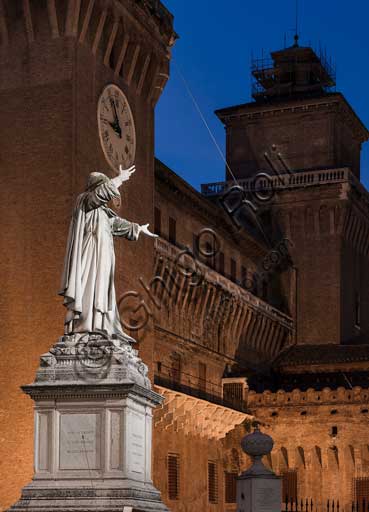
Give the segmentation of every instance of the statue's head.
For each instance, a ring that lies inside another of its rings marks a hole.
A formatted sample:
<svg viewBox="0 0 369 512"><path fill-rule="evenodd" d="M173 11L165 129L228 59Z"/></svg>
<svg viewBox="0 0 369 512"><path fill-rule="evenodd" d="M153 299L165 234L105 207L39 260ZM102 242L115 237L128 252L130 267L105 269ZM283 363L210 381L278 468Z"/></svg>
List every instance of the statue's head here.
<svg viewBox="0 0 369 512"><path fill-rule="evenodd" d="M89 176L87 183L87 190L92 190L96 188L98 186L111 180L104 174L99 172L91 172Z"/></svg>

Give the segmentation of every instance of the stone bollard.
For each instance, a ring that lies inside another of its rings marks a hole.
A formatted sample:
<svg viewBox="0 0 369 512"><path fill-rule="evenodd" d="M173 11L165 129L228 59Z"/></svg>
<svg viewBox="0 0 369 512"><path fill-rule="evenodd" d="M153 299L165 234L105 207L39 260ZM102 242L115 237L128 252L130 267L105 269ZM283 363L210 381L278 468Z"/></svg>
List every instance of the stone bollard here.
<svg viewBox="0 0 369 512"><path fill-rule="evenodd" d="M237 512L281 512L282 499L281 498L281 478L277 476L274 472L265 467L262 461L263 456L269 454L272 450L274 443L272 438L268 435L262 433L257 425L253 433L245 436L242 440L241 444L243 451L253 459L253 463L251 467L242 474L237 480Z"/></svg>

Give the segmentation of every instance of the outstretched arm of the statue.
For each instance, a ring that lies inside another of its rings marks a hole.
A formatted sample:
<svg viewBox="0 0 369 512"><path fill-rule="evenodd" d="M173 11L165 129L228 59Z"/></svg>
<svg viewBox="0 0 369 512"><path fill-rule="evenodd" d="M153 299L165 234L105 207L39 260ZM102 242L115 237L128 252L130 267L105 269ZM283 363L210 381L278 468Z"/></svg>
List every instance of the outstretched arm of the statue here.
<svg viewBox="0 0 369 512"><path fill-rule="evenodd" d="M137 240L140 234L141 230L141 226L138 224L116 216L112 220L112 232L114 236L119 236L125 238L129 240Z"/></svg>
<svg viewBox="0 0 369 512"><path fill-rule="evenodd" d="M118 217L114 217L112 223L113 221L113 236L120 236L128 239L129 240L137 240L141 233L154 238L158 236L149 230L149 224L141 225L134 223L122 218Z"/></svg>

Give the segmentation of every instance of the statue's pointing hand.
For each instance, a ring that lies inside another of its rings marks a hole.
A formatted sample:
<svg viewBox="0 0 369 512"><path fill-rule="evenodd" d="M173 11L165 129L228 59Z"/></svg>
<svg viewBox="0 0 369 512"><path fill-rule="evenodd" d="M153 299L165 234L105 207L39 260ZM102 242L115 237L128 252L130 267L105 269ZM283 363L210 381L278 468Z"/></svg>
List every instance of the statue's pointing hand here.
<svg viewBox="0 0 369 512"><path fill-rule="evenodd" d="M140 225L140 231L148 236L155 238L159 236L158 235L153 233L148 229L149 225L150 224Z"/></svg>
<svg viewBox="0 0 369 512"><path fill-rule="evenodd" d="M119 169L120 173L120 177L122 182L127 181L129 180L131 176L136 170L135 165L133 165L127 169L123 169L122 165L120 165Z"/></svg>
<svg viewBox="0 0 369 512"><path fill-rule="evenodd" d="M133 165L125 170L120 164L119 169L119 175L112 179L112 181L117 188L119 188L122 184L124 182L129 180L131 176L135 171L136 170L135 165Z"/></svg>

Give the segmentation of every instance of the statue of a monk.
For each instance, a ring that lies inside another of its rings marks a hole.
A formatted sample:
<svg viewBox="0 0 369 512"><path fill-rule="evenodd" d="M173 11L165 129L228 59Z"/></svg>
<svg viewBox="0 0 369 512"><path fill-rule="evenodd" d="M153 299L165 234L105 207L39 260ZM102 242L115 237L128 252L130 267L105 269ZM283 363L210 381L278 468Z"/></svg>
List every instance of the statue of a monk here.
<svg viewBox="0 0 369 512"><path fill-rule="evenodd" d="M135 165L127 169L120 168L120 175L112 179L101 173L95 172L91 173L88 180L86 191L78 196L70 225L60 295L64 296L64 304L67 309L65 324L65 334L102 332L109 336L115 335L120 338L125 339L129 338L122 329L116 298L114 282L115 258L113 236L123 237L129 240L137 240L141 232L150 237L158 236L148 231L149 224L140 225L121 218L111 209L107 205L112 199L120 200L119 188L123 182L128 180L135 169Z"/></svg>

